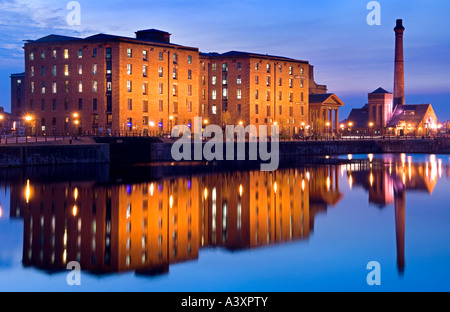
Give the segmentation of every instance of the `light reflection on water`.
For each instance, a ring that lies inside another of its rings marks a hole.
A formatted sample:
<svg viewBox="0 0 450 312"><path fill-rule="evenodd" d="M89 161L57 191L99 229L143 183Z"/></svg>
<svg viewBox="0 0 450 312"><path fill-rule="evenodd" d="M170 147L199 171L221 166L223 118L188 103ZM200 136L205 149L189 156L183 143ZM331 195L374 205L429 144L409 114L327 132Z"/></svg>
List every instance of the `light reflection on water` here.
<svg viewBox="0 0 450 312"><path fill-rule="evenodd" d="M275 280L274 284L267 283L263 290L339 290L329 270L319 267L324 263L329 267L342 266L343 272L353 260L352 255L388 256L394 259L397 279L414 278L413 270L408 277L408 260L405 239L408 232L419 230L408 228L407 209L417 210L415 203L406 201L409 193L427 197L431 206L447 207L448 194L442 193L436 198L431 195L438 184L449 185L447 178L450 172L448 155L346 155L339 158L352 160L347 164L315 165L279 170L275 172L245 171L169 177L137 183L107 183L93 180L67 179L35 183L25 175L13 182L2 181L0 185L0 237L7 239L8 235L22 236L21 246L11 242L0 248L0 270L9 272L11 277L22 276L29 267L40 273L34 277L38 281L48 275L65 274L67 262L78 261L83 271L94 277L101 276L120 277L119 273L133 273L133 278L127 281L127 289L135 289L141 286L136 277L145 277L147 281L158 283L154 276L168 276L164 286L186 290L204 289L205 285L192 281L187 289L178 284L176 274L185 275L191 272L168 273L178 266L182 270L182 263L198 275L204 269L200 263L202 258L219 263L231 257L250 257L235 274L242 286L224 287L228 290L259 290L259 282L264 276L256 278L253 274L251 261L260 261L276 272L282 267L287 268L275 277L267 273L267 277ZM346 215L352 209L359 209L368 203L384 211L392 207L390 214L393 224L386 224L385 246L395 246L394 250L379 252L362 238L363 234L378 235L370 230L368 215L354 214L342 224L338 224L339 214ZM338 265L331 259L337 242L347 230L352 232L352 239L338 244L348 247L352 253L340 258ZM294 265L288 255L300 250L306 263L302 267ZM430 244L449 252L448 236ZM447 209L436 212L446 228L450 226ZM289 275L307 277L309 272L313 272L304 282L316 282L308 288L298 280L292 280ZM368 290L363 282L355 285L342 281L351 290ZM21 233L15 233L8 223L21 222ZM442 290L447 287L431 277L429 283ZM421 231L436 231L433 224L423 223ZM281 253L277 263L264 263L274 256L273 251ZM224 289L222 281L218 280L208 290ZM112 285L96 281L101 290L109 290ZM361 264L361 281L365 281L365 262ZM392 282L393 287L406 287L400 282ZM430 255L428 264L432 267L434 259ZM20 249L20 257L10 255ZM301 245L286 242L310 242ZM260 250L256 256L249 250ZM215 250L221 250L219 254L209 254ZM348 201L356 193L359 197ZM441 274L450 277L447 270ZM332 207L333 214L326 213ZM54 286L64 289L64 285Z"/></svg>

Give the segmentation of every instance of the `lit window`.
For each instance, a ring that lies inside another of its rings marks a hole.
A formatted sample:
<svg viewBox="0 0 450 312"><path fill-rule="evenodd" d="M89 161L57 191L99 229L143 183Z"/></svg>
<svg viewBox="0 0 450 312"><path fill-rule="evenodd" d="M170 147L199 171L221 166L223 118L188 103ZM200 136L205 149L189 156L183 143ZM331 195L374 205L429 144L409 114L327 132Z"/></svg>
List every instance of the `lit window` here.
<svg viewBox="0 0 450 312"><path fill-rule="evenodd" d="M52 52L52 59L56 59L57 57L57 52L58 51L54 50Z"/></svg>
<svg viewBox="0 0 450 312"><path fill-rule="evenodd" d="M159 61L163 61L163 52L159 52Z"/></svg>
<svg viewBox="0 0 450 312"><path fill-rule="evenodd" d="M31 66L30 69L30 76L33 77L34 77L35 71L34 66Z"/></svg>
<svg viewBox="0 0 450 312"><path fill-rule="evenodd" d="M130 58L132 57L132 50L133 49L129 48L127 50L127 57Z"/></svg>
<svg viewBox="0 0 450 312"><path fill-rule="evenodd" d="M29 60L32 61L34 60L34 52L30 52L29 56Z"/></svg>
<svg viewBox="0 0 450 312"><path fill-rule="evenodd" d="M127 74L130 75L132 74L132 65L131 64L127 64Z"/></svg>
<svg viewBox="0 0 450 312"><path fill-rule="evenodd" d="M216 76L212 76L212 85L216 85L216 79L217 77Z"/></svg>
<svg viewBox="0 0 450 312"><path fill-rule="evenodd" d="M45 51L42 51L41 54L41 59L44 60L45 60Z"/></svg>
<svg viewBox="0 0 450 312"><path fill-rule="evenodd" d="M212 90L212 99L215 100L217 99L217 91L216 90Z"/></svg>
<svg viewBox="0 0 450 312"><path fill-rule="evenodd" d="M188 55L188 64L192 64L192 56L190 55Z"/></svg>
<svg viewBox="0 0 450 312"><path fill-rule="evenodd" d="M143 50L143 60L146 61L147 61L147 51L145 50Z"/></svg>
<svg viewBox="0 0 450 312"><path fill-rule="evenodd" d="M41 93L44 94L45 94L46 89L45 86L45 82L42 82L41 89Z"/></svg>
<svg viewBox="0 0 450 312"><path fill-rule="evenodd" d="M69 51L70 50L66 49L64 51L64 59L68 59L69 57Z"/></svg>
<svg viewBox="0 0 450 312"><path fill-rule="evenodd" d="M147 66L145 65L143 65L143 77L147 77Z"/></svg>
<svg viewBox="0 0 450 312"><path fill-rule="evenodd" d="M292 75L293 75L293 68L291 65L289 68L289 74Z"/></svg>
<svg viewBox="0 0 450 312"><path fill-rule="evenodd" d="M55 76L57 75L57 69L55 64L52 69L52 75Z"/></svg>
<svg viewBox="0 0 450 312"><path fill-rule="evenodd" d="M93 92L97 92L98 86L98 82L94 80L93 83Z"/></svg>
<svg viewBox="0 0 450 312"><path fill-rule="evenodd" d="M97 74L97 64L93 64L93 74Z"/></svg>
<svg viewBox="0 0 450 312"><path fill-rule="evenodd" d="M237 99L241 99L242 98L242 94L241 89L237 89Z"/></svg>
<svg viewBox="0 0 450 312"><path fill-rule="evenodd" d="M52 93L55 94L57 93L57 84L58 83L54 82L52 84Z"/></svg>
<svg viewBox="0 0 450 312"><path fill-rule="evenodd" d="M163 67L159 67L158 71L159 75L159 77L163 77Z"/></svg>
<svg viewBox="0 0 450 312"><path fill-rule="evenodd" d="M131 81L127 81L127 92L132 92L132 82Z"/></svg>
<svg viewBox="0 0 450 312"><path fill-rule="evenodd" d="M83 69L82 71L82 66L80 63L78 66L78 74L81 75L82 75Z"/></svg>
<svg viewBox="0 0 450 312"><path fill-rule="evenodd" d="M242 82L242 80L241 75L238 75L237 78L237 83L239 86Z"/></svg>
<svg viewBox="0 0 450 312"><path fill-rule="evenodd" d="M83 86L82 81L79 81L78 84L78 91L80 94L83 90Z"/></svg>
<svg viewBox="0 0 450 312"><path fill-rule="evenodd" d="M255 63L255 70L259 70L259 63Z"/></svg>
<svg viewBox="0 0 450 312"><path fill-rule="evenodd" d="M217 108L215 104L213 104L212 107L212 114L215 115L217 114Z"/></svg>

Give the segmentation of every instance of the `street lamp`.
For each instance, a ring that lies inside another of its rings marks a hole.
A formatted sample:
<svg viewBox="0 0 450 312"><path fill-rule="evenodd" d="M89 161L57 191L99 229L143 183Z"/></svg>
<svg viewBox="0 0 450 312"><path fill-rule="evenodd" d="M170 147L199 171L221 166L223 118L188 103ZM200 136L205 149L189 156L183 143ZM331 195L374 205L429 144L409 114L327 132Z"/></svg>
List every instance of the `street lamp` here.
<svg viewBox="0 0 450 312"><path fill-rule="evenodd" d="M372 129L374 125L374 123L372 122L369 123L369 128L370 136L374 135L373 134Z"/></svg>
<svg viewBox="0 0 450 312"><path fill-rule="evenodd" d="M29 133L28 128L30 127L30 123L33 119L34 118L30 115L26 115L24 119L25 119L26 125L26 129L25 133L26 131L25 136L27 137L28 135L28 131Z"/></svg>
<svg viewBox="0 0 450 312"><path fill-rule="evenodd" d="M326 122L326 128L327 126L326 130L327 134L327 139L329 139L330 129L330 122Z"/></svg>

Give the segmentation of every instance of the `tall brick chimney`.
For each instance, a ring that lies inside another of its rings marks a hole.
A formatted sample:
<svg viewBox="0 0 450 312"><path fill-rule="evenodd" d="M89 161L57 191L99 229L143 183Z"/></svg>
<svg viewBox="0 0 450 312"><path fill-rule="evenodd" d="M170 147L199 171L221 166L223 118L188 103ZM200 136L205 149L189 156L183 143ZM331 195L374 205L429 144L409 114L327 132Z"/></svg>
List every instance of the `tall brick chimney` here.
<svg viewBox="0 0 450 312"><path fill-rule="evenodd" d="M403 44L403 33L405 29L402 24L402 19L397 19L396 23L396 27L394 28L395 34L395 52L394 85L394 91L393 108L398 105L405 105L405 99L404 76L404 67Z"/></svg>

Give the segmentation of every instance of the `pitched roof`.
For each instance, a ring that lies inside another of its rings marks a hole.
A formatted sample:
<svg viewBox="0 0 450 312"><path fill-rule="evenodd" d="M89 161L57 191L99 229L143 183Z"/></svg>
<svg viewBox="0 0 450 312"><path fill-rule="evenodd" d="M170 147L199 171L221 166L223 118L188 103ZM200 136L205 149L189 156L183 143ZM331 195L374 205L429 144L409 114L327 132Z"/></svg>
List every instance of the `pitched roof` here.
<svg viewBox="0 0 450 312"><path fill-rule="evenodd" d="M431 104L409 104L407 105L400 105L396 106L393 112L391 119L387 122L387 127L395 127L402 123L406 123L407 125L411 124L412 127L417 127L424 118L427 111Z"/></svg>
<svg viewBox="0 0 450 312"><path fill-rule="evenodd" d="M321 104L328 100L328 99L333 98L337 105L342 106L345 104L333 93L325 93L323 94L310 94L309 97L309 103L312 104Z"/></svg>
<svg viewBox="0 0 450 312"><path fill-rule="evenodd" d="M275 58L283 60L297 62L308 63L307 61L299 60L291 58L266 54L253 53L249 52L237 51L227 51L229 52L221 53L214 52L206 53L202 53L202 55L213 57L234 57L232 56L241 57L247 57L266 58Z"/></svg>
<svg viewBox="0 0 450 312"><path fill-rule="evenodd" d="M386 93L391 93L389 92L384 89L380 87L381 88L379 88L372 92L372 94L378 94L383 93L381 94Z"/></svg>
<svg viewBox="0 0 450 312"><path fill-rule="evenodd" d="M57 35L52 34L50 35L49 35L33 41L34 42L38 43L43 42L52 42L67 41L82 40L82 38L71 37L67 36Z"/></svg>
<svg viewBox="0 0 450 312"><path fill-rule="evenodd" d="M364 107L357 109L352 109L347 119L341 122L344 123L352 122L354 128L366 128L368 127L369 119L368 107L367 103Z"/></svg>

